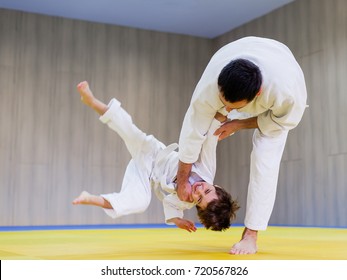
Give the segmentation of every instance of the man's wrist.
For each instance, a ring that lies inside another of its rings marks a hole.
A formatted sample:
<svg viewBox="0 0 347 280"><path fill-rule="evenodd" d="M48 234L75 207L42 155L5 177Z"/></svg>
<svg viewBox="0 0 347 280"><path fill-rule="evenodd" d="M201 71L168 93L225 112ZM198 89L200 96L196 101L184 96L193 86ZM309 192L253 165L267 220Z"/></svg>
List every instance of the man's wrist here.
<svg viewBox="0 0 347 280"><path fill-rule="evenodd" d="M192 164L185 163L181 161L179 161L179 165L177 175L177 183L178 187L180 187L188 182L189 182L189 178L192 166Z"/></svg>
<svg viewBox="0 0 347 280"><path fill-rule="evenodd" d="M257 117L253 117L251 118L238 120L234 120L236 121L236 124L237 130L245 129L249 129L258 128L257 119Z"/></svg>

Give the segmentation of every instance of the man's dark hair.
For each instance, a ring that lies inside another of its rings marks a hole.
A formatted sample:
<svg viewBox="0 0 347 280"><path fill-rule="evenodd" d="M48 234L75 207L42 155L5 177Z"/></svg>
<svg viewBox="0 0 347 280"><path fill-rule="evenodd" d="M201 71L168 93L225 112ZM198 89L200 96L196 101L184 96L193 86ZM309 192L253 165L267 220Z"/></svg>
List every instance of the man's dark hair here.
<svg viewBox="0 0 347 280"><path fill-rule="evenodd" d="M228 229L230 226L231 221L235 219L236 215L236 211L240 208L236 201L232 200L231 195L222 188L215 185L216 192L218 199L215 199L210 202L204 210L198 206L196 206L198 215L200 222L206 227L204 228L210 229L214 231L222 231Z"/></svg>
<svg viewBox="0 0 347 280"><path fill-rule="evenodd" d="M261 72L257 65L250 61L245 59L236 59L227 64L222 70L218 78L218 84L219 88L223 95L226 101L233 103L238 101L247 100L248 102L252 101L260 90L262 82L262 77Z"/></svg>

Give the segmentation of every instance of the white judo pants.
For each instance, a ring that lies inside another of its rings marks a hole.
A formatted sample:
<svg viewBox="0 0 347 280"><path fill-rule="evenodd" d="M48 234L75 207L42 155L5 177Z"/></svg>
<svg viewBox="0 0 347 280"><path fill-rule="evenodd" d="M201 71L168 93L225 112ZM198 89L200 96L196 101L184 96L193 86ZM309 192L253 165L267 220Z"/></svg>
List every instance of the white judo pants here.
<svg viewBox="0 0 347 280"><path fill-rule="evenodd" d="M280 164L284 149L288 133L288 131L283 131L278 137L270 137L266 136L256 129L253 135L253 149L251 154L250 179L248 189L245 223L246 227L253 230L266 230L274 205L276 194Z"/></svg>
<svg viewBox="0 0 347 280"><path fill-rule="evenodd" d="M107 215L113 218L117 218L125 215L143 212L147 209L151 199L151 193L150 178L153 167L153 163L156 158L159 151L166 147L165 145L152 136L144 133L133 124L131 116L120 106L120 102L113 98L109 105L109 110L99 119L105 123L121 137L125 143L127 148L130 153L132 158L127 167L124 176L120 192L118 193L104 194L100 195L112 205L113 209L104 209Z"/></svg>

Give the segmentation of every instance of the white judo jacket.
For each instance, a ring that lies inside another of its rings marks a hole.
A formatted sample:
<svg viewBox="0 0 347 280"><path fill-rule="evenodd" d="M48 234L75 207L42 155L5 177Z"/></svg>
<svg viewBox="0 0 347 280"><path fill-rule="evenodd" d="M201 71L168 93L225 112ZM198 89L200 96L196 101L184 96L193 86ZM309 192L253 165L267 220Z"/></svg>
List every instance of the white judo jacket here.
<svg viewBox="0 0 347 280"><path fill-rule="evenodd" d="M177 144L172 144L167 147L161 142L151 135L147 135L140 130L133 124L131 116L122 108L120 102L113 98L108 105L108 110L100 117L100 121L105 124L122 138L132 158L128 165L124 175L120 192L100 195L112 205L113 209L104 209L107 215L113 218L117 218L126 215L143 212L147 209L151 199L151 195L152 189L163 203L165 222L169 224L168 220L177 217L182 219L184 210L191 208L196 204L186 202L179 200L176 191L176 184L174 183L178 168L178 152L175 151ZM210 125L205 140L202 144L201 152L191 170L196 173L201 179L213 185L216 169L216 148L218 141L218 137L213 135L216 129L220 127L221 123L214 119ZM196 179L190 178L192 184Z"/></svg>
<svg viewBox="0 0 347 280"><path fill-rule="evenodd" d="M282 131L291 129L297 126L301 119L305 110L307 97L306 88L303 72L289 49L283 44L274 40L270 39L255 37L246 37L230 43L218 50L211 59L195 89L188 109L185 116L180 136L179 143L180 148L179 155L180 160L185 163L194 163L198 158L200 151L208 130L216 112L219 111L225 114L224 105L219 98L218 81L218 77L222 69L232 60L241 58L249 60L258 66L262 74L263 80L260 95L255 98L252 102L237 111L253 116L258 116L258 123L259 129L264 135L272 137L281 134Z"/></svg>

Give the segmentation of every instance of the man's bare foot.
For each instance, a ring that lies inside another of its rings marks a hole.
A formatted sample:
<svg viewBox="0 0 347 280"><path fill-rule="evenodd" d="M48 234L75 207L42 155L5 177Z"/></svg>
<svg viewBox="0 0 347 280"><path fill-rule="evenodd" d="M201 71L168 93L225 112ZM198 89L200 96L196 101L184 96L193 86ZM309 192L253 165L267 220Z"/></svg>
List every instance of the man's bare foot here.
<svg viewBox="0 0 347 280"><path fill-rule="evenodd" d="M240 255L241 254L255 254L257 251L257 243L256 245L257 239L257 231L251 230L247 228L245 228L243 234L242 233L242 238L238 243L234 244L230 251L230 254Z"/></svg>
<svg viewBox="0 0 347 280"><path fill-rule="evenodd" d="M86 191L83 191L77 198L73 200L72 204L76 205L81 204L83 204L88 205L93 204L92 201L94 196L90 194Z"/></svg>

